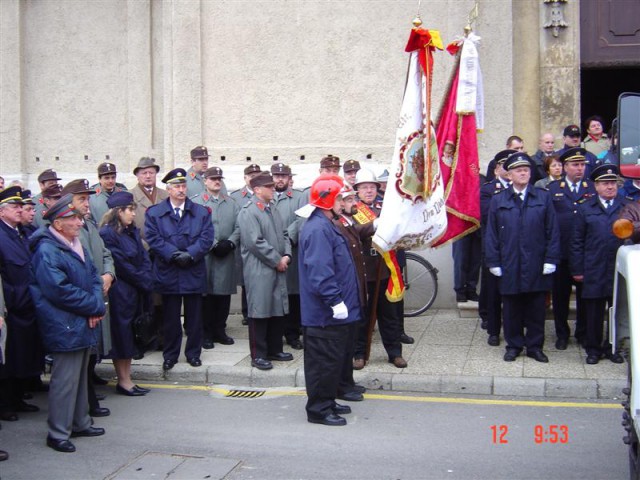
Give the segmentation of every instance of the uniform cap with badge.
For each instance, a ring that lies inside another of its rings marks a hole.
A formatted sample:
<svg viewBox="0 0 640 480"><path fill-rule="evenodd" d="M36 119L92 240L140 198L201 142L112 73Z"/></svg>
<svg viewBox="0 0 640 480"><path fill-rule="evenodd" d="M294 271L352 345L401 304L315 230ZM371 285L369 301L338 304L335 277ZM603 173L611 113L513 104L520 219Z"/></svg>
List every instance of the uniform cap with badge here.
<svg viewBox="0 0 640 480"><path fill-rule="evenodd" d="M88 180L84 179L77 179L68 183L61 191L61 195L72 194L94 194L97 192L90 187Z"/></svg>
<svg viewBox="0 0 640 480"><path fill-rule="evenodd" d="M580 128L576 125L569 125L564 128L563 132L563 136L574 137L579 137L581 136L581 132Z"/></svg>
<svg viewBox="0 0 640 480"><path fill-rule="evenodd" d="M190 155L192 160L193 160L205 158L211 157L210 156L206 147L202 146L197 146L191 150Z"/></svg>
<svg viewBox="0 0 640 480"><path fill-rule="evenodd" d="M62 179L58 177L57 172L52 169L47 169L40 173L38 177L38 181L39 183L43 183L46 181L53 180L58 181Z"/></svg>
<svg viewBox="0 0 640 480"><path fill-rule="evenodd" d="M568 149L560 155L559 159L563 164L570 162L584 162L586 159L586 149L579 147L574 147Z"/></svg>
<svg viewBox="0 0 640 480"><path fill-rule="evenodd" d="M181 168L175 168L166 174L161 181L166 184L172 185L173 184L186 183L186 171Z"/></svg>
<svg viewBox="0 0 640 480"><path fill-rule="evenodd" d="M336 156L329 154L321 159L320 166L322 168L340 168L340 158Z"/></svg>
<svg viewBox="0 0 640 480"><path fill-rule="evenodd" d="M42 192L42 197L44 198L59 199L62 195L62 189L63 189L62 185L58 184L55 184L48 187L44 190Z"/></svg>
<svg viewBox="0 0 640 480"><path fill-rule="evenodd" d="M525 166L531 168L532 166L532 161L530 157L525 153L521 152L517 152L510 155L506 160L504 164L504 170L511 170L516 168Z"/></svg>
<svg viewBox="0 0 640 480"><path fill-rule="evenodd" d="M223 178L223 172L221 168L216 166L214 166L209 168L204 172L203 177L206 178L222 179Z"/></svg>
<svg viewBox="0 0 640 480"><path fill-rule="evenodd" d="M495 161L497 165L498 164L504 164L508 157L513 154L518 152L517 150L511 149L506 149L497 153L494 157L493 161Z"/></svg>
<svg viewBox="0 0 640 480"><path fill-rule="evenodd" d="M595 168L591 173L590 178L593 182L604 181L617 181L619 178L619 170L617 165L611 164L601 164Z"/></svg>
<svg viewBox="0 0 640 480"><path fill-rule="evenodd" d="M258 187L273 187L275 184L272 177L270 173L265 171L266 172L261 172L250 180L250 185L251 189Z"/></svg>
<svg viewBox="0 0 640 480"><path fill-rule="evenodd" d="M65 218L74 216L79 214L72 205L73 197L70 193L63 196L56 201L46 212L43 216L44 219L52 221L59 218Z"/></svg>
<svg viewBox="0 0 640 480"><path fill-rule="evenodd" d="M23 203L26 204L34 205L35 203L32 197L32 193L30 189L27 189L22 191L22 195Z"/></svg>
<svg viewBox="0 0 640 480"><path fill-rule="evenodd" d="M257 173L261 172L261 169L259 165L255 164L251 164L244 169L244 175L248 175L253 173Z"/></svg>
<svg viewBox="0 0 640 480"><path fill-rule="evenodd" d="M155 158L147 157L141 157L139 161L137 166L133 169L133 174L136 175L139 170L152 167L156 170L157 174L161 168L156 164L155 163Z"/></svg>
<svg viewBox="0 0 640 480"><path fill-rule="evenodd" d="M349 159L344 163L343 168L343 172L347 173L348 172L355 171L359 171L361 168L360 164L357 160Z"/></svg>
<svg viewBox="0 0 640 480"><path fill-rule="evenodd" d="M22 188L16 185L4 189L0 191L0 205L15 204L22 205L24 202L22 196Z"/></svg>
<svg viewBox="0 0 640 480"><path fill-rule="evenodd" d="M117 174L117 172L115 164L107 162L104 162L99 165L97 169L98 177L99 178L104 175L113 174Z"/></svg>
<svg viewBox="0 0 640 480"><path fill-rule="evenodd" d="M277 163L271 165L270 170L272 175L286 175L291 176L292 174L291 168L289 166L282 163Z"/></svg>

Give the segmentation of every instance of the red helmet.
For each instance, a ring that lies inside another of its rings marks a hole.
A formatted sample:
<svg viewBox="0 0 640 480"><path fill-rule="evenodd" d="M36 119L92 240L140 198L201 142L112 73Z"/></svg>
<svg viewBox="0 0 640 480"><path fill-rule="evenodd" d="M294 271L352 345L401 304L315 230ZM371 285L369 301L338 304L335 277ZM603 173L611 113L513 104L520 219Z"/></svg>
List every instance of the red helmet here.
<svg viewBox="0 0 640 480"><path fill-rule="evenodd" d="M330 210L333 206L336 198L341 192L344 185L344 181L340 176L332 174L323 174L314 181L311 187L309 203L318 208L326 210Z"/></svg>

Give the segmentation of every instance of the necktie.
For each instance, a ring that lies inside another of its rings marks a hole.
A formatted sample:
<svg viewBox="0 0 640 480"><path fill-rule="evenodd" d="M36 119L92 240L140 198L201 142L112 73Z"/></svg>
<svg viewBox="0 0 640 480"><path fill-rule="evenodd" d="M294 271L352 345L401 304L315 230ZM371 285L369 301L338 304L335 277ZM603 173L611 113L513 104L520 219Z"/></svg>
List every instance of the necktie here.
<svg viewBox="0 0 640 480"><path fill-rule="evenodd" d="M606 200L605 203L606 209L609 209L611 207L612 203L612 201L610 200Z"/></svg>
<svg viewBox="0 0 640 480"><path fill-rule="evenodd" d="M579 193L578 192L578 188L577 184L574 184L572 187L572 192L575 194Z"/></svg>
<svg viewBox="0 0 640 480"><path fill-rule="evenodd" d="M179 207L175 207L175 210L174 208L177 218L181 218L181 209Z"/></svg>

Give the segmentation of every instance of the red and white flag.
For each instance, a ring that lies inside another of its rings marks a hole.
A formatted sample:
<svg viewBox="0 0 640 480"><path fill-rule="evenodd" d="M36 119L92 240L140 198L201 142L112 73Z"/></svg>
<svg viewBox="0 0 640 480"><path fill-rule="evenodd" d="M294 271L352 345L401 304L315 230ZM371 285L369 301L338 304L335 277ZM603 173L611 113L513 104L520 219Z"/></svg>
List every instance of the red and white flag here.
<svg viewBox="0 0 640 480"><path fill-rule="evenodd" d="M482 129L483 117L482 77L480 68L477 48L480 38L471 32L467 37L456 41L447 47L447 51L457 57L450 82L437 121L436 133L439 150L440 165L444 187L444 195L448 220L447 232L432 246L440 246L459 239L480 228L479 179L479 161L477 141L477 131Z"/></svg>

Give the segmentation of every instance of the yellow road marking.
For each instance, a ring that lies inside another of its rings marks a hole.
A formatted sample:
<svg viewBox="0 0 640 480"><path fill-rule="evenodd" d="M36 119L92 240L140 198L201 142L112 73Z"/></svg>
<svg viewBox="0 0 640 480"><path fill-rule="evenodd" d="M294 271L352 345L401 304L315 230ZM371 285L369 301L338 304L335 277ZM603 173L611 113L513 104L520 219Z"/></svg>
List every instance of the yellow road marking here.
<svg viewBox="0 0 640 480"><path fill-rule="evenodd" d="M364 398L374 400L387 400L426 403L439 403L485 405L502 405L535 407L570 408L615 409L622 408L620 403L565 402L553 401L484 399L418 396L366 393ZM141 386L154 389L183 390L214 392L226 396L231 390L227 388L203 385L150 384L141 384ZM264 396L306 396L306 392L302 390L274 390L249 387L239 387L233 390L264 391Z"/></svg>

